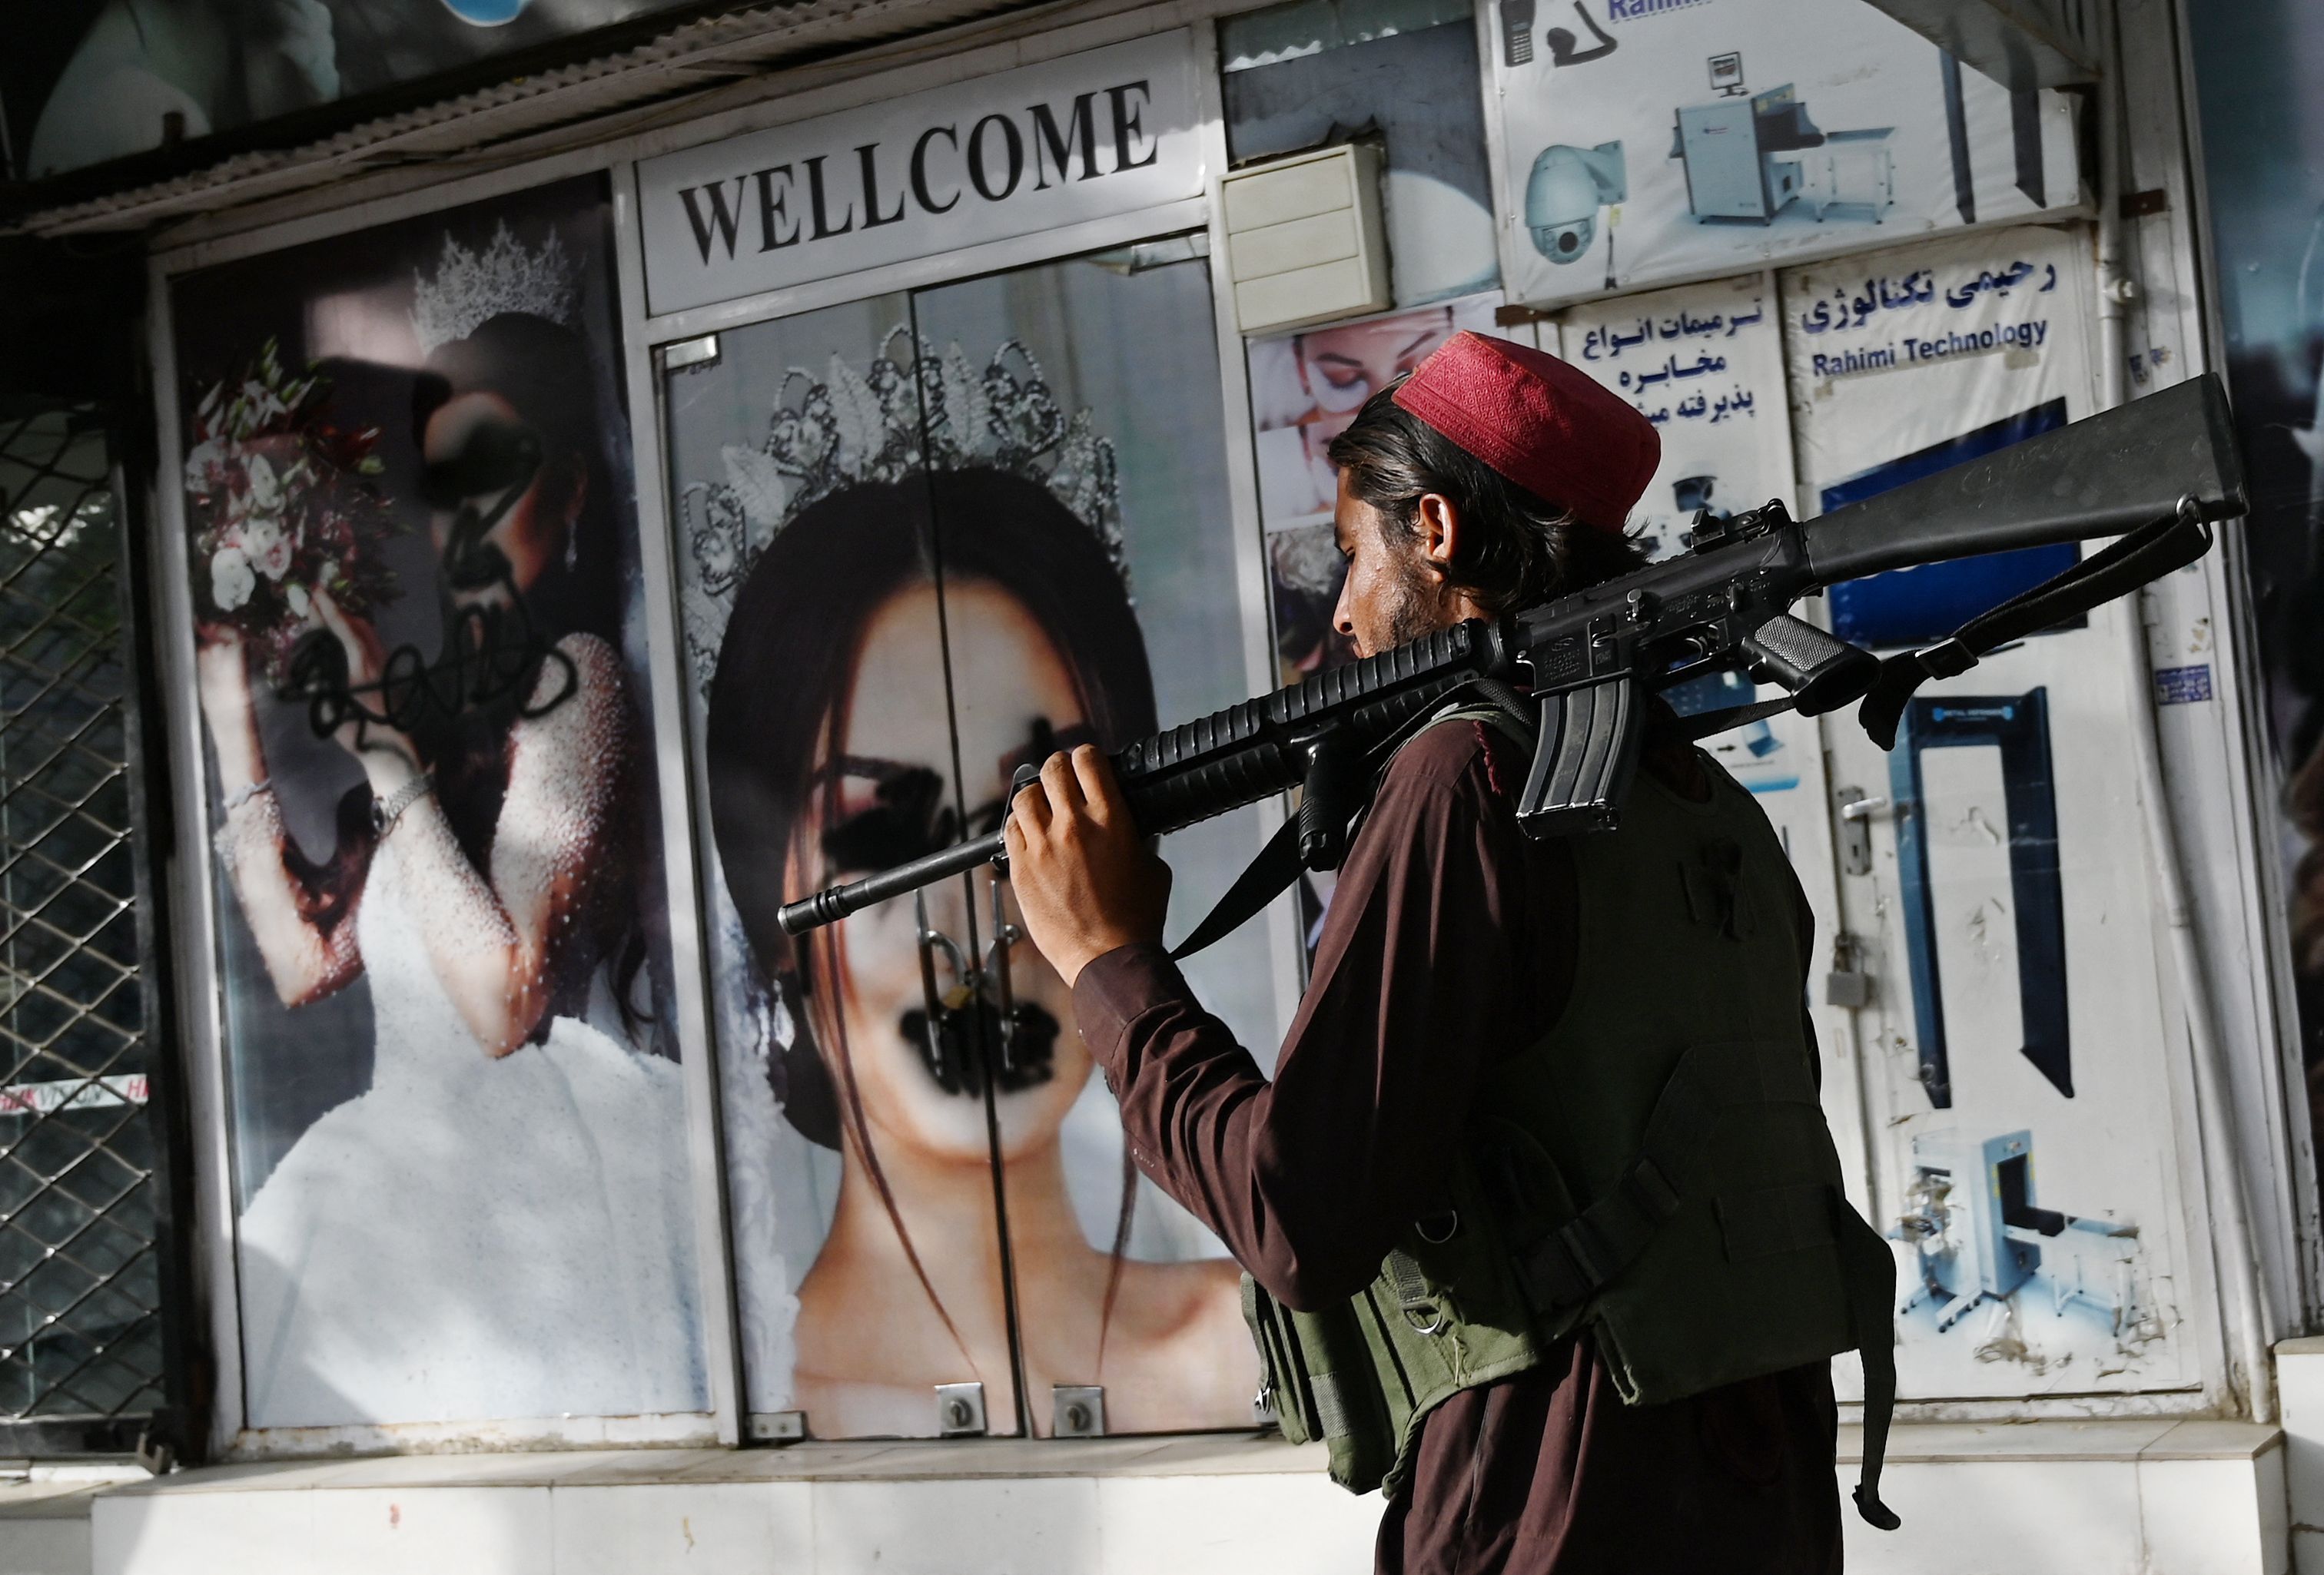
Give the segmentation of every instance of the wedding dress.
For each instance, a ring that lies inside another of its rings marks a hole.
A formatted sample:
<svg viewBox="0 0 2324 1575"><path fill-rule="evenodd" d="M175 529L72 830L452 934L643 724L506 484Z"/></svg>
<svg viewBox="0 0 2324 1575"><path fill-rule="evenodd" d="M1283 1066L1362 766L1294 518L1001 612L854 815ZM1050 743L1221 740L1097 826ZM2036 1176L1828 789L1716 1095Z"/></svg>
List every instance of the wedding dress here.
<svg viewBox="0 0 2324 1575"><path fill-rule="evenodd" d="M390 837L374 854L355 922L375 1019L374 1073L370 1090L328 1111L300 1137L239 1219L240 1292L248 1426L262 1427L631 1414L706 1408L682 1086L676 1063L632 1052L601 1027L571 1017L554 1019L546 1041L491 1059L462 1019L431 964Z"/></svg>

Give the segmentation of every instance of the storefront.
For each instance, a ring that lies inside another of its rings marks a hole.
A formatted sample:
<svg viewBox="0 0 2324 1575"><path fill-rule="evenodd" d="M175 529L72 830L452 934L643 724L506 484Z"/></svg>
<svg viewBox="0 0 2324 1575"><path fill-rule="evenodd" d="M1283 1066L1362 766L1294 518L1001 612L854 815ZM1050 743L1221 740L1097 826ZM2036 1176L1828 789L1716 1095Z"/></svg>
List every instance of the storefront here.
<svg viewBox="0 0 2324 1575"><path fill-rule="evenodd" d="M980 876L795 941L772 918L783 898L992 828L1013 768L1081 738L1112 745L1342 660L1325 445L1369 393L1463 327L1522 336L1586 368L1661 428L1665 458L1635 523L1664 555L1697 522L1775 499L1817 514L2081 418L2212 364L2172 8L2125 0L2074 86L2007 85L1860 0L1700 0L1690 5L1306 0L1285 6L1084 5L953 25L554 130L449 177L391 170L169 222L151 245L152 621L180 1057L193 1180L187 1250L208 1379L199 1452L271 1466L237 1494L170 1477L97 1500L97 1568L202 1568L234 1556L233 1503L286 1567L411 1526L540 1569L650 1568L690 1548L795 1547L801 1567L1031 1568L1360 1567L1374 1503L1333 1497L1305 1453L1252 1438L1257 1370L1223 1248L1133 1167L1056 976L1014 935L1006 889ZM1782 832L1829 950L1809 987L1852 1200L1897 1254L1898 1537L1849 1536L1866 1566L2257 1568L2285 1543L2273 1340L2307 1330L2319 1298L2311 1134L2282 975L2240 543L2190 570L1923 692L1886 754L1842 715L1775 718L1712 742ZM1889 575L1839 588L1816 616L1876 650L1919 645L2074 558L2070 547ZM1264 1068L1293 1015L1325 880L1187 970ZM1191 927L1284 815L1268 803L1171 836L1173 935ZM512 659L462 662L467 629Z"/></svg>

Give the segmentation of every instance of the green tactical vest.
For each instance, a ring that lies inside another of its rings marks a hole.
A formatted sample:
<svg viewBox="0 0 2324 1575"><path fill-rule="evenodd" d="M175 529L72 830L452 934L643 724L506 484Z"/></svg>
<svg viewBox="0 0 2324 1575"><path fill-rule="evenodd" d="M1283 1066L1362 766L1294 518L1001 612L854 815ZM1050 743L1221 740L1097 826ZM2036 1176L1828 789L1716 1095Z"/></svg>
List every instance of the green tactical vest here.
<svg viewBox="0 0 2324 1575"><path fill-rule="evenodd" d="M1333 1479L1354 1491L1402 1492L1424 1417L1447 1396L1535 1367L1561 1338L1589 1328L1626 1403L1656 1405L1859 1349L1865 1367L1864 1463L1856 1498L1864 1518L1886 1530L1896 1523L1877 1494L1894 1386L1891 1249L1844 1199L1840 1163L1818 1100L1819 1065L1801 990L1806 962L1794 919L1796 883L1774 830L1749 795L1705 756L1713 797L1695 805L1640 773L1616 833L1575 838L1580 945L1572 998L1551 1032L1484 1076L1445 1214L1410 1224L1373 1282L1346 1304L1310 1314L1284 1308L1245 1276L1243 1306L1264 1362L1264 1390L1290 1441L1324 1440ZM1455 711L1438 721L1480 720L1518 735L1500 712Z"/></svg>

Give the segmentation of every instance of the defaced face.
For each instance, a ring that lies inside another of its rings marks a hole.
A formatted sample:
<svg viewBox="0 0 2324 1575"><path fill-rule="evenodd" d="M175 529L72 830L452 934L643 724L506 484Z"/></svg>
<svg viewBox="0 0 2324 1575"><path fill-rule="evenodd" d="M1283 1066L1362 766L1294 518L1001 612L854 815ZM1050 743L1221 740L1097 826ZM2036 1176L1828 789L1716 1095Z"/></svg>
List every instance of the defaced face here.
<svg viewBox="0 0 2324 1575"><path fill-rule="evenodd" d="M953 685L958 695L958 751L969 814L964 829L951 814L952 739L935 587L922 585L899 593L874 614L867 629L840 733L818 769L803 824L816 829L795 852L790 890L807 889L900 861L957 838L997 829L1015 768L1087 738L1084 709L1066 664L1026 607L991 582L949 583L943 596ZM841 1015L849 1060L875 1147L884 1155L898 1147L958 1163L985 1164L988 1140L978 1082L931 1059L913 898L907 897L862 911L835 926L837 1000L817 1003ZM1007 947L1009 982L1017 1010L1018 1068L997 1078L1001 1153L1010 1159L1055 1142L1062 1120L1086 1081L1091 1063L1073 1023L1069 990L1028 941ZM926 889L928 924L967 953L972 926L961 880ZM973 875L974 933L987 962L995 962L990 873ZM952 954L934 947L938 996L960 983ZM820 993L835 982L832 972L818 967L810 988ZM1002 909L1012 926L1021 922L1004 882ZM820 1045L837 1081L839 1045Z"/></svg>
<svg viewBox="0 0 2324 1575"><path fill-rule="evenodd" d="M544 455L540 438L504 397L479 389L456 395L432 412L422 433L422 493L431 508L431 535L449 576L454 602L460 606L501 605L530 587L563 551L584 500L585 481L578 475L555 474L556 459ZM508 565L508 576L472 572L491 555L475 556L484 546L496 550Z"/></svg>

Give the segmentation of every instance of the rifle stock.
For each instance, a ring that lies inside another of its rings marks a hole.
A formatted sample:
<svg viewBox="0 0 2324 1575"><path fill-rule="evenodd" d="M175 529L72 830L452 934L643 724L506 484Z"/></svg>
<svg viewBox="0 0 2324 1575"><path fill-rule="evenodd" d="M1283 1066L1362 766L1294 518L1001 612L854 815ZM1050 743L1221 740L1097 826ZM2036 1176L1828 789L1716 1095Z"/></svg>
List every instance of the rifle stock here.
<svg viewBox="0 0 2324 1575"><path fill-rule="evenodd" d="M1795 602L1832 584L1889 569L1997 551L2115 535L2170 517L2216 521L2245 512L2244 480L2219 379L2210 373L1801 524L1777 502L1723 521L1699 515L1689 550L1620 578L1492 620L1474 620L1126 745L1111 760L1141 828L1157 836L1305 783L1314 795L1344 778L1351 751L1375 751L1455 689L1492 679L1526 690L1539 711L1538 749L1518 806L1519 824L1536 837L1612 827L1634 768L1653 690L1699 673L1734 668L1789 691L1803 714L1820 714L1862 697L1883 669L1879 660L1792 615ZM1004 856L998 834L786 905L779 919L792 935ZM1336 861L1338 838L1311 812L1300 832L1305 861Z"/></svg>
<svg viewBox="0 0 2324 1575"><path fill-rule="evenodd" d="M2223 520L2246 512L2245 482L2223 384L2216 374L2208 373L2098 415L2032 438L1820 517L1803 526L1816 581L1825 585L1886 570L1986 553L2121 534L2173 510L2181 496L2193 496L2204 520Z"/></svg>

